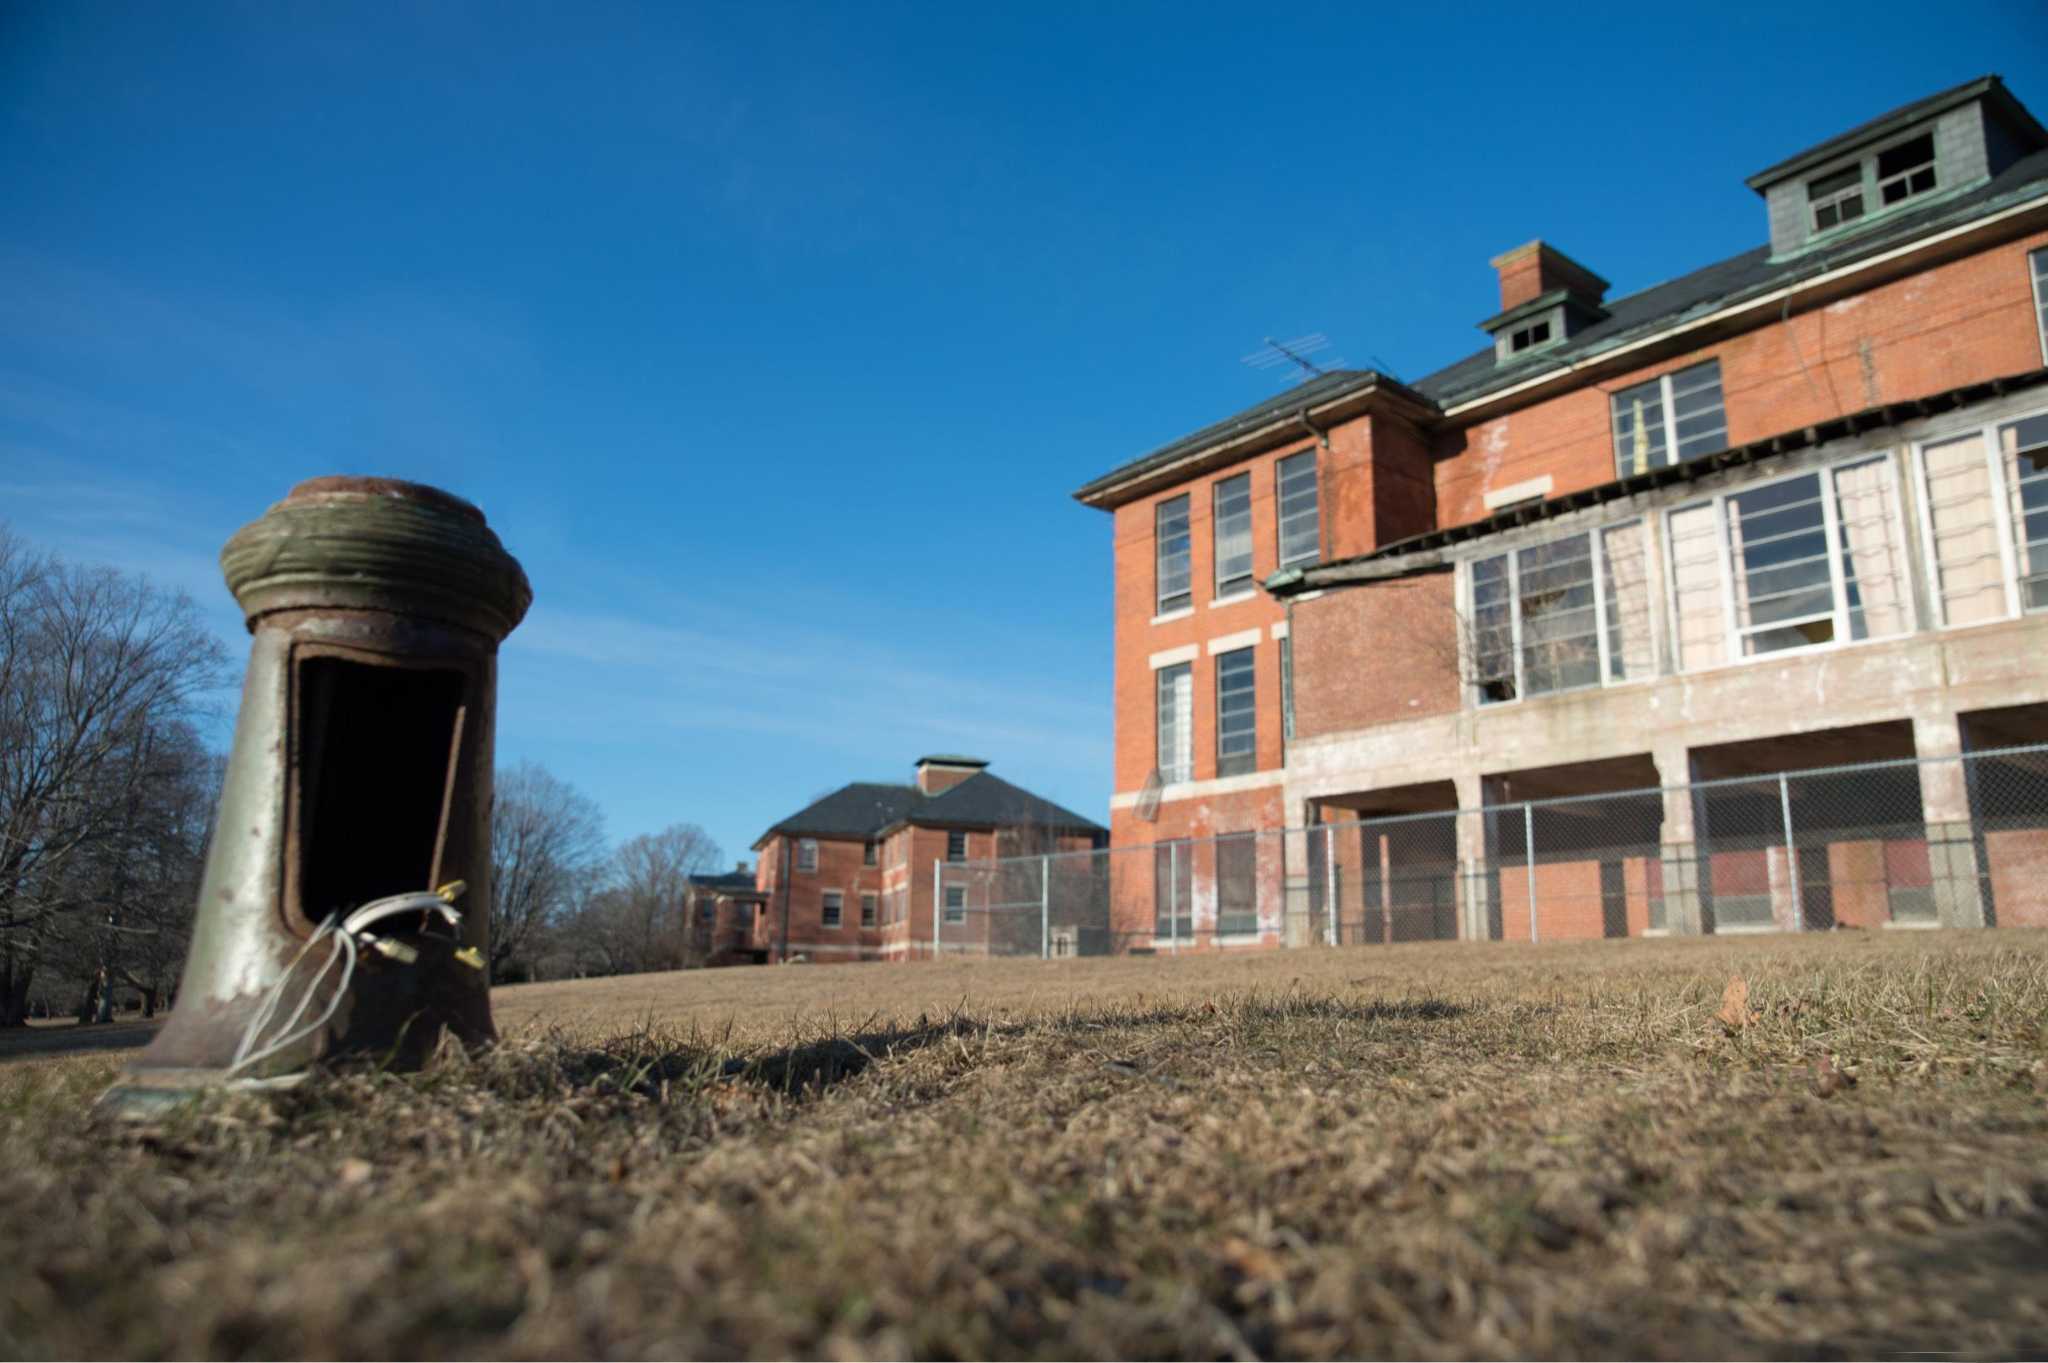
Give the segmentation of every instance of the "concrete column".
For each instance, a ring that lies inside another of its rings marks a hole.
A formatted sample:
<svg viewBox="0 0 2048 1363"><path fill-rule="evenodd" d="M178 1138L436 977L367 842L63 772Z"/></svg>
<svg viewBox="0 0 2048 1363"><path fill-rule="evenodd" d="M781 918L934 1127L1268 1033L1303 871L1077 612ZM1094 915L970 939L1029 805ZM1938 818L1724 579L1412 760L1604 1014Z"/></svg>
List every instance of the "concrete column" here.
<svg viewBox="0 0 2048 1363"><path fill-rule="evenodd" d="M1307 830L1318 821L1316 801L1304 801L1299 816L1283 834L1283 942L1288 948L1318 944L1322 939L1316 935L1311 908L1315 891L1312 884L1309 838L1320 836Z"/></svg>
<svg viewBox="0 0 2048 1363"><path fill-rule="evenodd" d="M1711 885L1707 864L1701 855L1696 816L1697 806L1691 786L1694 776L1689 750L1681 743L1655 745L1652 755L1663 792L1663 812L1660 853L1666 928L1668 932L1696 935L1706 931L1707 911L1705 904Z"/></svg>
<svg viewBox="0 0 2048 1363"><path fill-rule="evenodd" d="M1961 760L1963 746L1958 715L1951 712L1913 718L1916 755L1920 758L1919 781L1938 921L1945 927L1984 927L1987 921L1981 890L1981 870L1978 859L1966 764Z"/></svg>
<svg viewBox="0 0 2048 1363"><path fill-rule="evenodd" d="M1485 829L1483 778L1475 771L1454 776L1459 809L1456 831L1456 851L1459 869L1458 890L1460 939L1468 941L1489 940L1488 868Z"/></svg>

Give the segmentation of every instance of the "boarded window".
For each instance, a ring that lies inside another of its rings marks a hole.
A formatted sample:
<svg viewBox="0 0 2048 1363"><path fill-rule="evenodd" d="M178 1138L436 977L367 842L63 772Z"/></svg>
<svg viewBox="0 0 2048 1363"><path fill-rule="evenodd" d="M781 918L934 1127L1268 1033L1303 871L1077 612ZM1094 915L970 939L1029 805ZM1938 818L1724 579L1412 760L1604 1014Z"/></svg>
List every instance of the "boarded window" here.
<svg viewBox="0 0 2048 1363"><path fill-rule="evenodd" d="M1192 780L1192 664L1184 663L1159 669L1156 674L1157 700L1157 760L1162 782L1171 783Z"/></svg>
<svg viewBox="0 0 2048 1363"><path fill-rule="evenodd" d="M796 870L804 872L816 872L819 846L814 839L801 839L797 845L796 858Z"/></svg>
<svg viewBox="0 0 2048 1363"><path fill-rule="evenodd" d="M1666 519L1676 616L1676 629L1680 669L1689 670L1717 666L1726 661L1726 624L1721 585L1722 579L1718 505L1710 501L1672 511Z"/></svg>
<svg viewBox="0 0 2048 1363"><path fill-rule="evenodd" d="M1255 834L1247 833L1218 838L1214 844L1218 911L1217 933L1224 936L1254 934L1258 931L1256 874L1257 838Z"/></svg>

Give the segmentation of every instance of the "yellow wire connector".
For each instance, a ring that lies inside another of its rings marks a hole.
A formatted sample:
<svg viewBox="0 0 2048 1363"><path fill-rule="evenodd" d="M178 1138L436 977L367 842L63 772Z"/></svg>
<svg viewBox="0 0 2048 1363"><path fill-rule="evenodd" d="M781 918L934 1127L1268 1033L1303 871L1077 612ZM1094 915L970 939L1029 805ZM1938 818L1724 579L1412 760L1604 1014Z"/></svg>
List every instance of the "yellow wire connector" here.
<svg viewBox="0 0 2048 1363"><path fill-rule="evenodd" d="M473 946L464 946L453 953L453 959L475 970L482 971L484 967L484 962L478 949Z"/></svg>
<svg viewBox="0 0 2048 1363"><path fill-rule="evenodd" d="M434 894L446 903L453 904L465 894L468 888L466 882L458 879L447 883L437 889Z"/></svg>

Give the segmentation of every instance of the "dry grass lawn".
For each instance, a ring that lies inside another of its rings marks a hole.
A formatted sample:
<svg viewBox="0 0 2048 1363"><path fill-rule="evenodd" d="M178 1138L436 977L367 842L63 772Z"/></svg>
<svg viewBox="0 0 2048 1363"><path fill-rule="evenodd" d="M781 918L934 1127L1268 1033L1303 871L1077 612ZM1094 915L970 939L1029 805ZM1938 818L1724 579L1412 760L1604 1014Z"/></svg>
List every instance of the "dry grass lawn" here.
<svg viewBox="0 0 2048 1363"><path fill-rule="evenodd" d="M2048 934L2014 930L1613 943L1328 949L1224 958L768 968L506 989L496 999L505 1046L416 1075L338 1074L273 1100L223 1099L153 1128L109 1131L85 1115L120 1056L69 1056L1 1066L0 1353L30 1356L1724 1356L2043 1355L2048 1341ZM1746 981L1747 1006L1723 1008L1730 977Z"/></svg>

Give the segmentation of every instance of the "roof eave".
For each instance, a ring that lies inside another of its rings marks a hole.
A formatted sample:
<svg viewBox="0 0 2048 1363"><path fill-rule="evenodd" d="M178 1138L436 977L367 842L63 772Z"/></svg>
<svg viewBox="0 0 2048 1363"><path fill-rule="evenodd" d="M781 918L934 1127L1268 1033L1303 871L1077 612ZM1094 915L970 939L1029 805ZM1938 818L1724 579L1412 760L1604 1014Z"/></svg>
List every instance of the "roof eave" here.
<svg viewBox="0 0 2048 1363"><path fill-rule="evenodd" d="M1842 156L1856 146L1877 142L1906 127L1976 99L1990 97L2007 113L2015 113L2038 130L2039 126L2004 86L1997 75L1987 75L1915 102L1827 140L1748 177L1744 183L1759 195L1775 184Z"/></svg>
<svg viewBox="0 0 2048 1363"><path fill-rule="evenodd" d="M1162 487L1170 486L1213 466L1234 461L1295 438L1313 438L1301 422L1304 414L1324 422L1351 419L1381 404L1416 421L1433 421L1440 413L1434 402L1395 380L1373 373L1363 378L1357 386L1340 389L1290 411L1277 412L1272 420L1191 449L1149 467L1128 467L1088 483L1072 494L1075 500L1099 509L1112 509Z"/></svg>

